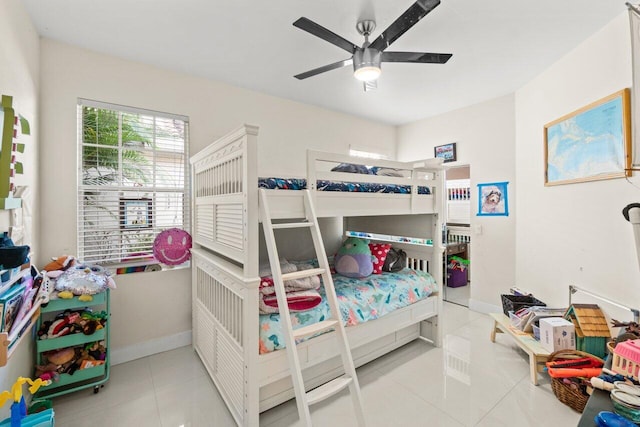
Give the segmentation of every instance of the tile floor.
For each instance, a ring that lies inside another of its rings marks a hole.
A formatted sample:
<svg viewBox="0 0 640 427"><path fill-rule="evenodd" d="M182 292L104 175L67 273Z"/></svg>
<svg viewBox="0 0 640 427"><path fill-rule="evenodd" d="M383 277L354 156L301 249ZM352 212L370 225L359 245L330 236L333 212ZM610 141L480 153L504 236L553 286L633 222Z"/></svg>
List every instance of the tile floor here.
<svg viewBox="0 0 640 427"><path fill-rule="evenodd" d="M530 383L527 357L506 336L499 334L494 345L489 340L491 322L488 316L445 302L444 319L445 335L443 348L435 348L419 339L358 369L368 426L476 426L481 427L576 426L580 415L556 400L546 377L537 388ZM182 427L233 426L233 419L191 347L184 347L113 367L111 379L96 396L91 389L54 399L57 427L87 426ZM353 412L347 390L311 408L314 426L353 426ZM262 414L260 426L300 426L294 401L289 401Z"/></svg>
<svg viewBox="0 0 640 427"><path fill-rule="evenodd" d="M468 285L460 287L455 288L449 287L445 287L444 300L450 302L467 307L469 306L470 290L471 286L470 282Z"/></svg>

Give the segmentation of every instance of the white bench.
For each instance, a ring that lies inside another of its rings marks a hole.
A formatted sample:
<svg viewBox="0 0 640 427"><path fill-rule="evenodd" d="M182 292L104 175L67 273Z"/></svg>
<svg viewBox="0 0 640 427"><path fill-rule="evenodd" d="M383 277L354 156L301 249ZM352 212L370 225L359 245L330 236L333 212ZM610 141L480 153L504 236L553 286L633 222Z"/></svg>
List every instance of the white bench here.
<svg viewBox="0 0 640 427"><path fill-rule="evenodd" d="M516 344L529 355L531 381L534 385L538 385L537 377L537 373L542 371L550 353L534 338L532 334L524 332L512 326L509 318L502 313L489 313L494 320L494 326L491 333L491 341L495 342L496 333L504 333L512 337Z"/></svg>

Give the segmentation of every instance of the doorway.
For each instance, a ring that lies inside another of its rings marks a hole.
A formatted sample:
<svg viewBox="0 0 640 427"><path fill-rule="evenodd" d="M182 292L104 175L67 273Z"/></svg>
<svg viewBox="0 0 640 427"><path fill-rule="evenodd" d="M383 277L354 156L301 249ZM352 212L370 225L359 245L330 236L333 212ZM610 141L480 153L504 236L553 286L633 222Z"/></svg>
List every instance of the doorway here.
<svg viewBox="0 0 640 427"><path fill-rule="evenodd" d="M471 282L471 200L470 169L469 165L450 167L446 172L446 232L446 255L444 300L449 302L468 307L469 303Z"/></svg>

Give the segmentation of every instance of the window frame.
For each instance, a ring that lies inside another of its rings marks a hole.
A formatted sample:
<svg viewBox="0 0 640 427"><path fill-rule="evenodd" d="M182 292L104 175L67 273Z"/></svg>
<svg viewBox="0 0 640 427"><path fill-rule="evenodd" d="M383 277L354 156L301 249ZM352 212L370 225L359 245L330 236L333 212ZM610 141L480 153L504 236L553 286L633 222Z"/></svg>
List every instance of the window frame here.
<svg viewBox="0 0 640 427"><path fill-rule="evenodd" d="M191 225L190 174L189 151L190 124L187 116L86 99L78 97L77 104L77 166L76 189L77 205L76 214L77 236L76 242L79 259L110 267L153 264L160 263L153 258L153 241L145 246L145 250L138 253L125 252L127 248L124 242L136 237L134 233L146 233L155 240L158 234L171 226L164 227L160 224L156 225L158 217L156 204L158 199L176 197L181 200L181 209L176 209L175 213L182 221L177 221L175 226L189 232ZM123 186L123 152L128 149L123 143L122 114L140 115L153 118L154 124L153 138L149 152L152 153L150 166L154 177L151 184L143 186ZM184 128L184 137L182 150L174 153L183 157L182 169L184 173L175 176L183 180L184 185L176 187L158 185L158 178L163 163L159 160L163 153L171 153L171 149L156 148L155 122L157 119L182 121ZM105 202L113 215L117 215L119 226L110 229L106 226L103 230L112 231L114 240L120 242L114 247L104 249L104 256L100 259L86 259L95 258L87 253L100 248L96 245L87 243L85 237L90 228L87 224L88 211L85 196L88 191L103 196L117 198L118 203L112 207L111 202ZM100 148L112 148L118 150L117 179L115 185L85 184L85 149L88 145ZM84 111L87 107L96 109L114 111L118 113L118 146L87 143L84 140ZM125 226L127 201L136 201L145 204L147 223L143 225L133 224Z"/></svg>

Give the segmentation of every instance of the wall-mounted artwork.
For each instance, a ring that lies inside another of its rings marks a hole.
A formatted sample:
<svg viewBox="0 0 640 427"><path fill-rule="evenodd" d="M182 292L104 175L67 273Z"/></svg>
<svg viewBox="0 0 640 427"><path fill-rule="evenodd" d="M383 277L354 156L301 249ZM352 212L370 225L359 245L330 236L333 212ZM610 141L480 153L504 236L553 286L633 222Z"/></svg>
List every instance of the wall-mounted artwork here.
<svg viewBox="0 0 640 427"><path fill-rule="evenodd" d="M545 125L545 185L548 186L631 176L631 130L629 90L625 89L597 101Z"/></svg>
<svg viewBox="0 0 640 427"><path fill-rule="evenodd" d="M479 203L477 216L509 216L508 205L508 182L497 182L495 183L478 184L479 193L478 196Z"/></svg>
<svg viewBox="0 0 640 427"><path fill-rule="evenodd" d="M437 158L443 158L445 163L455 161L457 160L456 149L456 143L447 144L434 147L434 156Z"/></svg>
<svg viewBox="0 0 640 427"><path fill-rule="evenodd" d="M30 135L30 128L28 120L20 115L17 115L13 107L13 97L2 95L1 99L0 118L1 129L0 164L0 209L14 209L21 206L21 199L13 197L15 186L14 178L16 174L23 174L23 163L16 161L17 153L23 153L25 148L25 144L15 141L19 135Z"/></svg>

